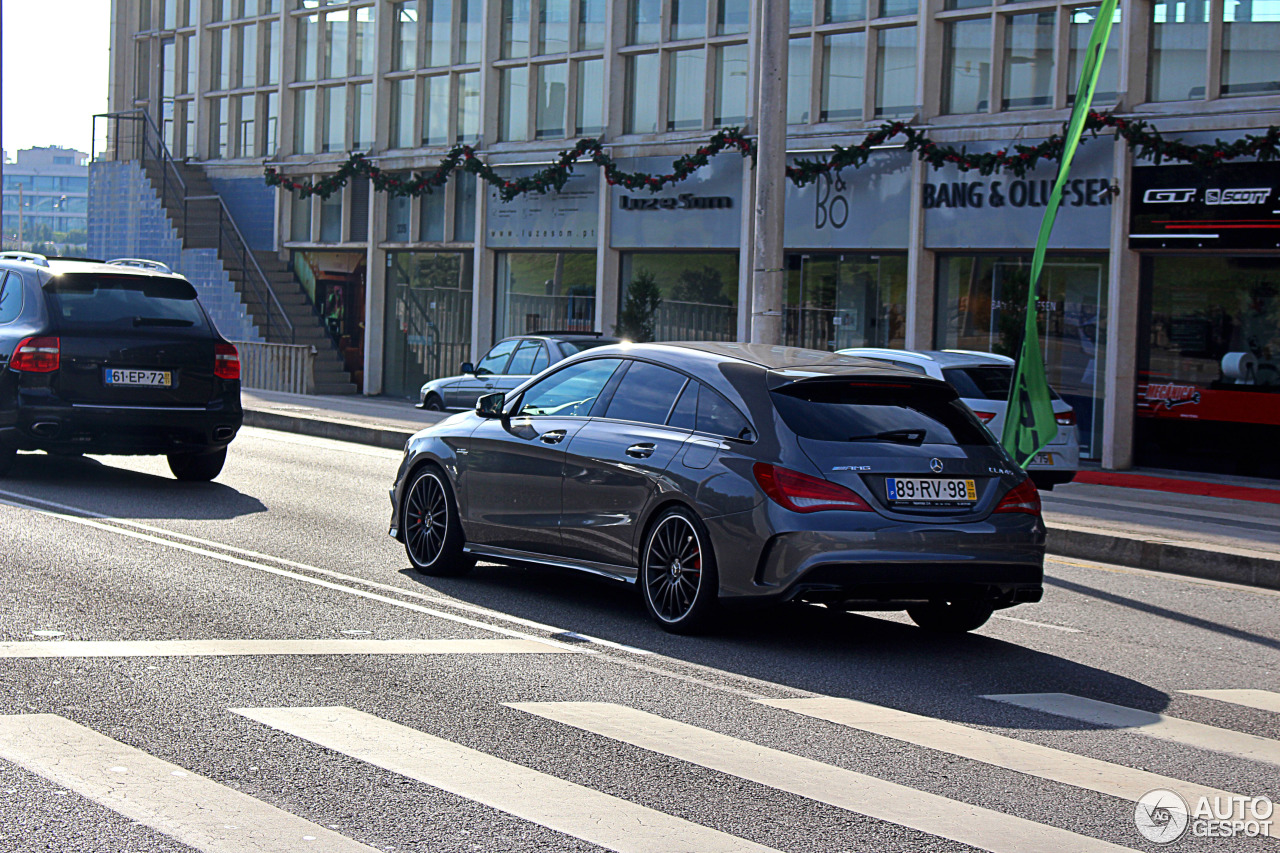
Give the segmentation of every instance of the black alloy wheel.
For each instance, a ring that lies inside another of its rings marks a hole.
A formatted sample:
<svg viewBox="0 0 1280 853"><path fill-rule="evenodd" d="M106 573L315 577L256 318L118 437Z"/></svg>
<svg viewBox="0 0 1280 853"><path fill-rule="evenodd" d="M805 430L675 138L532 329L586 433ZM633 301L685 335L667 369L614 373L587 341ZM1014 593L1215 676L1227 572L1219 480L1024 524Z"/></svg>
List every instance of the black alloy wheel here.
<svg viewBox="0 0 1280 853"><path fill-rule="evenodd" d="M167 455L169 466L176 479L185 482L208 482L215 478L222 470L227 454L227 449L225 446L215 451L198 453L177 453Z"/></svg>
<svg viewBox="0 0 1280 853"><path fill-rule="evenodd" d="M928 631L940 633L962 633L974 630L985 624L993 614L993 607L978 601L957 600L955 601L932 601L927 604L908 607L907 612L911 619L920 627Z"/></svg>
<svg viewBox="0 0 1280 853"><path fill-rule="evenodd" d="M435 576L460 575L474 567L475 559L464 553L462 532L453 496L443 472L432 464L416 471L403 500L402 519L406 552L414 569L423 574Z"/></svg>
<svg viewBox="0 0 1280 853"><path fill-rule="evenodd" d="M442 400L439 395L432 393L427 395L423 402L422 408L427 411L442 412L446 410Z"/></svg>
<svg viewBox="0 0 1280 853"><path fill-rule="evenodd" d="M700 521L687 509L674 507L664 512L654 525L647 539L641 564L640 581L645 602L650 614L665 630L675 633L696 633L709 627L715 614L718 590L718 576L708 537Z"/></svg>

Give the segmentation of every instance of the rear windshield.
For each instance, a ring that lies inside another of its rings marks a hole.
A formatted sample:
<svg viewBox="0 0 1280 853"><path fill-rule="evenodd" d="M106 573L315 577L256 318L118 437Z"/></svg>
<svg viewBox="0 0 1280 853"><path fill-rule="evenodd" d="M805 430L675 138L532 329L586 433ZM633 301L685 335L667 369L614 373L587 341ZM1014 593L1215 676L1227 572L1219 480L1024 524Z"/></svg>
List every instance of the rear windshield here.
<svg viewBox="0 0 1280 853"><path fill-rule="evenodd" d="M564 351L570 354L575 354L587 350L615 342L611 340L591 339L583 339L581 340L561 340L560 344Z"/></svg>
<svg viewBox="0 0 1280 853"><path fill-rule="evenodd" d="M64 329L131 330L149 328L206 328L206 320L196 300L196 292L190 283L181 279L167 279L147 276L95 275L64 275L53 279L43 286L60 327Z"/></svg>
<svg viewBox="0 0 1280 853"><path fill-rule="evenodd" d="M949 389L914 385L872 385L842 381L798 382L772 392L773 403L786 425L801 438L839 442L883 442L915 444L990 445L993 441L991 435Z"/></svg>
<svg viewBox="0 0 1280 853"><path fill-rule="evenodd" d="M982 366L980 367L952 368L943 370L943 378L955 388L962 399L1007 400L1013 373L1012 366ZM1058 399L1057 393L1049 389L1053 399Z"/></svg>

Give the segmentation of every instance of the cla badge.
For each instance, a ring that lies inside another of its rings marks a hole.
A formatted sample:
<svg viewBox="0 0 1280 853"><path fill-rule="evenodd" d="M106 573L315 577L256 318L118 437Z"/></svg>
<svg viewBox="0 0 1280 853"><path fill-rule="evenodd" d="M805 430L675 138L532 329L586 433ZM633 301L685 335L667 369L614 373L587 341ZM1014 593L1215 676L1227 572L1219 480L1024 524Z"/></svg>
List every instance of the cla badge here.
<svg viewBox="0 0 1280 853"><path fill-rule="evenodd" d="M930 460L929 465L931 470L935 473L941 473L943 469L943 463L941 459L935 457Z"/></svg>

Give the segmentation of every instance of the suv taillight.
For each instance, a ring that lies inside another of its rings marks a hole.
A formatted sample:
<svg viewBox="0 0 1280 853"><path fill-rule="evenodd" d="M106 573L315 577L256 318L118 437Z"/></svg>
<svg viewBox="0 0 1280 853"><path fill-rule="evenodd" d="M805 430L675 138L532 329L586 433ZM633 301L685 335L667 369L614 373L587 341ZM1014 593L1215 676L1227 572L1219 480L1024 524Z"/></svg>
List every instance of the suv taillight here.
<svg viewBox="0 0 1280 853"><path fill-rule="evenodd" d="M767 496L782 507L797 512L812 512L828 510L863 511L873 510L858 494L847 488L831 482L788 469L763 463L756 463L753 468L755 478Z"/></svg>
<svg viewBox="0 0 1280 853"><path fill-rule="evenodd" d="M1067 427L1076 426L1077 422L1076 415L1073 409L1068 411L1055 413L1055 420L1057 425Z"/></svg>
<svg viewBox="0 0 1280 853"><path fill-rule="evenodd" d="M58 371L60 367L60 339L56 337L28 337L18 344L9 362L9 367L16 371L46 373Z"/></svg>
<svg viewBox="0 0 1280 853"><path fill-rule="evenodd" d="M239 379L241 375L241 367L238 352L235 346L229 343L222 342L215 344L215 360L214 375L223 379Z"/></svg>
<svg viewBox="0 0 1280 853"><path fill-rule="evenodd" d="M1006 512L1020 512L1039 516L1041 512L1041 503L1037 489L1032 480L1028 477L1008 492L993 511L997 513Z"/></svg>

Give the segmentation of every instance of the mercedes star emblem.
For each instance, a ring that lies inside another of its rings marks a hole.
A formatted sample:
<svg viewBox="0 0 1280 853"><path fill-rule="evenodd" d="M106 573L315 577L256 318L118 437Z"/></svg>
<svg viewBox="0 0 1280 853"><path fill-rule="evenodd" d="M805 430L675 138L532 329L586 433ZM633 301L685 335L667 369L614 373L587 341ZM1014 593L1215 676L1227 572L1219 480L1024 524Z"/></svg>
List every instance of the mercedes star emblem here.
<svg viewBox="0 0 1280 853"><path fill-rule="evenodd" d="M931 469L934 473L941 473L943 469L943 463L941 459L935 457L930 460L929 465Z"/></svg>

